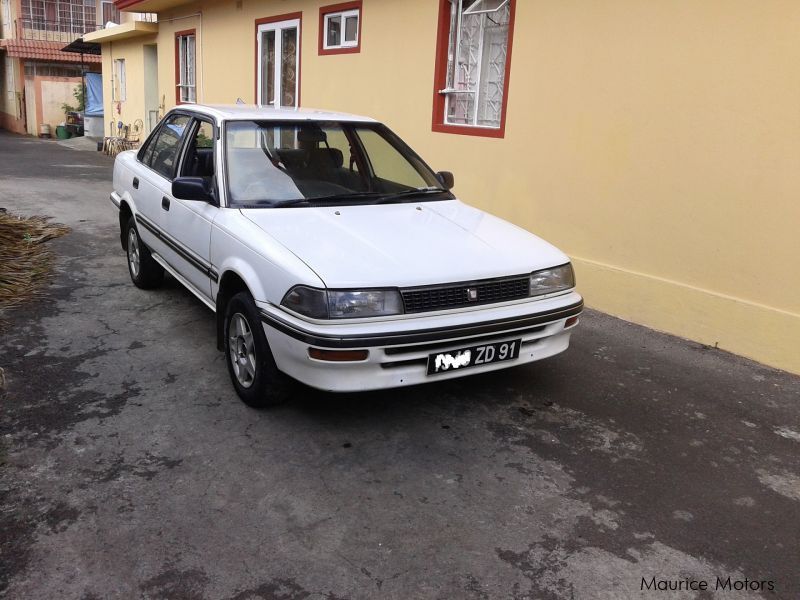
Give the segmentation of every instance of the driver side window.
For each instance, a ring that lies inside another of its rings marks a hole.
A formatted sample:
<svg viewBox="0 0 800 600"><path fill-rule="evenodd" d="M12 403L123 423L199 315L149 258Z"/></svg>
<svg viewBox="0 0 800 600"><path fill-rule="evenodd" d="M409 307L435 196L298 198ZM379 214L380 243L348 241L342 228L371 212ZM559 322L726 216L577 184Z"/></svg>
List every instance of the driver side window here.
<svg viewBox="0 0 800 600"><path fill-rule="evenodd" d="M157 135L148 146L142 158L142 162L168 179L173 179L177 156L181 146L181 141L190 119L187 115L173 115L161 127Z"/></svg>
<svg viewBox="0 0 800 600"><path fill-rule="evenodd" d="M180 176L187 176L202 177L210 181L215 174L214 147L214 127L209 121L197 120L196 124L192 129L192 133L187 148L181 169Z"/></svg>

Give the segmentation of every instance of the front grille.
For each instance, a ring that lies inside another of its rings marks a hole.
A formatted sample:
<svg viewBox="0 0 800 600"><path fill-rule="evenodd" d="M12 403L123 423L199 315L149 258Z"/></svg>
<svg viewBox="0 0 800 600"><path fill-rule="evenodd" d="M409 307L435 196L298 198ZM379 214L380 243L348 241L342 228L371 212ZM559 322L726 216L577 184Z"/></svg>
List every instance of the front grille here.
<svg viewBox="0 0 800 600"><path fill-rule="evenodd" d="M529 275L486 280L467 283L402 289L401 291L406 313L412 313L443 310L465 306L496 303L525 298L529 296ZM470 299L470 290L474 290L477 295L474 299Z"/></svg>

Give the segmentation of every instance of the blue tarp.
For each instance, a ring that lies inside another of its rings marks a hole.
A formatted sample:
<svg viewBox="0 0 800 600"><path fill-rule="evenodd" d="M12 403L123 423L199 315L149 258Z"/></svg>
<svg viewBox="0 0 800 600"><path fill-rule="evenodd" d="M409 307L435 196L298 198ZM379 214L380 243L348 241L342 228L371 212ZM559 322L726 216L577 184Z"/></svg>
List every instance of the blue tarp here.
<svg viewBox="0 0 800 600"><path fill-rule="evenodd" d="M85 116L96 116L103 117L103 104L102 81L102 75L99 73L85 73L86 95Z"/></svg>

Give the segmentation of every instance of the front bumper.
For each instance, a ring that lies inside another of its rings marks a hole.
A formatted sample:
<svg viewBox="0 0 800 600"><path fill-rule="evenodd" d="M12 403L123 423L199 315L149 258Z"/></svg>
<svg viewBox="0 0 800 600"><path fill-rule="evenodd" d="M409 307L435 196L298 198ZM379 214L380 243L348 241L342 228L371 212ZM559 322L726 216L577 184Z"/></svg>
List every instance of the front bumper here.
<svg viewBox="0 0 800 600"><path fill-rule="evenodd" d="M259 304L264 329L278 368L301 382L316 388L331 391L362 391L411 385L497 370L531 362L555 355L567 349L573 326L565 328L566 320L582 313L583 301L579 294L572 292L554 298L440 314L416 315L412 317L357 323L338 322L311 323L288 314L279 308L268 304ZM427 359L430 354L486 343L509 341L521 338L520 357L510 361L494 363L427 376ZM327 349L368 349L368 356L365 360L352 362L331 362L309 358L308 351L311 347Z"/></svg>

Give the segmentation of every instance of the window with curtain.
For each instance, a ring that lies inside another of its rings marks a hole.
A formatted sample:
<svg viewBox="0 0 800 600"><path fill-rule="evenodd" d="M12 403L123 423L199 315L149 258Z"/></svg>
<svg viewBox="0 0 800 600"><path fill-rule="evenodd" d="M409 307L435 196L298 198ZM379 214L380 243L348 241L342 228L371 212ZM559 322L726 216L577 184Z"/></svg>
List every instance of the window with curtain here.
<svg viewBox="0 0 800 600"><path fill-rule="evenodd" d="M120 25L120 12L113 1L108 1L104 0L101 2L102 12L102 26L105 26L109 21Z"/></svg>
<svg viewBox="0 0 800 600"><path fill-rule="evenodd" d="M114 101L126 101L126 78L125 59L114 59L113 78L113 87L112 92Z"/></svg>
<svg viewBox="0 0 800 600"><path fill-rule="evenodd" d="M196 80L195 76L196 52L196 37L194 33L180 34L176 36L176 42L178 57L178 71L176 80L177 90L177 100L182 103L192 103L196 102Z"/></svg>

